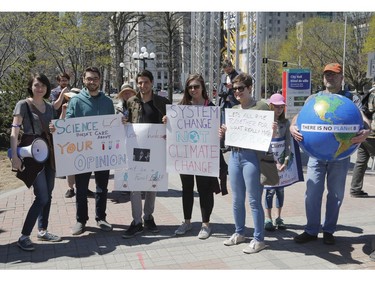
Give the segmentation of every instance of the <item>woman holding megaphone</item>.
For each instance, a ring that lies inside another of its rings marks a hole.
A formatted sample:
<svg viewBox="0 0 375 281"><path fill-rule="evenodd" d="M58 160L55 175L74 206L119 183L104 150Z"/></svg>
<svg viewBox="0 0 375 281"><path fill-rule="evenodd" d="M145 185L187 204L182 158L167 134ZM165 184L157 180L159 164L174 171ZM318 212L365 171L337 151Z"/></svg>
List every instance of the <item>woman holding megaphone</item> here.
<svg viewBox="0 0 375 281"><path fill-rule="evenodd" d="M45 101L49 97L51 90L51 86L47 77L43 74L33 74L29 80L28 85L28 89L29 97L18 102L15 107L13 114L13 120L10 139L12 170L17 171L17 177L24 181L28 187L33 186L35 198L28 212L17 244L22 250L31 251L35 249L30 237L33 228L38 220L38 232L37 236L38 240L54 242L62 241L60 237L47 231L52 196L55 180L55 174L53 156L53 152L50 148L49 155L49 159L42 163L36 161L31 157L20 158L18 154L18 141L21 127L23 132L20 144L26 145L26 136L33 138L37 137L42 138L50 145L50 138L48 126L52 119L56 117L56 113L51 104Z"/></svg>

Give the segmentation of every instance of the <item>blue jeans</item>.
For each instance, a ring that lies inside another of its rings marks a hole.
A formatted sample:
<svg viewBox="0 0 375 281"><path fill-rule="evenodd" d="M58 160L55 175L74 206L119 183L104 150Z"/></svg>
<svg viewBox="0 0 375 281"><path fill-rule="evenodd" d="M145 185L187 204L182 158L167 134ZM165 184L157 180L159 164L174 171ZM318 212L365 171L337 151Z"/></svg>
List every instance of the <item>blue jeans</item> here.
<svg viewBox="0 0 375 281"><path fill-rule="evenodd" d="M339 211L343 201L345 189L345 183L350 161L350 157L341 160L333 161L323 161L310 157L308 162L307 171L307 187L305 195L305 205L307 220L307 225L304 227L306 232L311 235L317 235L319 232L321 224L321 215L322 199L324 191L326 178L327 178L327 194L325 218L322 227L323 232L327 232L332 234L335 232L339 214Z"/></svg>
<svg viewBox="0 0 375 281"><path fill-rule="evenodd" d="M265 200L265 208L268 209L272 209L273 205L273 198L276 193L276 208L281 208L283 207L284 199L284 188L273 188L271 189L266 189Z"/></svg>
<svg viewBox="0 0 375 281"><path fill-rule="evenodd" d="M231 155L229 161L229 174L232 191L233 212L235 224L235 232L241 235L244 235L246 214L245 202L246 194L248 195L254 226L254 232L253 236L256 241L264 241L264 211L262 205L262 197L263 187L260 183L260 165L255 151L246 149L234 150L232 149Z"/></svg>
<svg viewBox="0 0 375 281"><path fill-rule="evenodd" d="M88 210L87 193L92 172L80 174L75 175L76 187L76 218L78 222L85 224L89 218L88 215ZM106 170L104 171L94 171L96 187L95 200L95 209L96 215L95 217L96 221L102 220L106 220L106 213L108 186L109 177L110 171Z"/></svg>
<svg viewBox="0 0 375 281"><path fill-rule="evenodd" d="M48 226L49 218L52 196L52 192L54 188L55 180L55 171L49 166L51 165L46 164L43 170L39 174L33 184L33 189L35 198L29 210L24 223L21 234L28 236L31 234L32 230L35 224L38 219L38 230L47 230Z"/></svg>

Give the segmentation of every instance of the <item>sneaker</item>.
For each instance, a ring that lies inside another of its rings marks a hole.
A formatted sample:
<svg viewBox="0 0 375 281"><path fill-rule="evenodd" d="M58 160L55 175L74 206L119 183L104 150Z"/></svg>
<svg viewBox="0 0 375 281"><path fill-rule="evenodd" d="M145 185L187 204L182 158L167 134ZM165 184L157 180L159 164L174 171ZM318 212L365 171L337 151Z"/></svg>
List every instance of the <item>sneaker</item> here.
<svg viewBox="0 0 375 281"><path fill-rule="evenodd" d="M94 198L95 198L95 192L94 192L90 190L88 190L87 193L87 197Z"/></svg>
<svg viewBox="0 0 375 281"><path fill-rule="evenodd" d="M158 233L159 231L159 230L154 221L154 218L153 218L149 220L144 220L144 227L150 231L150 232L154 233Z"/></svg>
<svg viewBox="0 0 375 281"><path fill-rule="evenodd" d="M250 242L249 246L244 249L243 250L244 253L249 254L257 253L266 248L266 246L264 242L257 241L254 239Z"/></svg>
<svg viewBox="0 0 375 281"><path fill-rule="evenodd" d="M239 244L245 242L246 239L245 236L241 235L237 233L234 233L230 238L224 241L224 245L227 246L231 246Z"/></svg>
<svg viewBox="0 0 375 281"><path fill-rule="evenodd" d="M361 198L368 197L368 193L365 192L361 190L361 191L356 192L352 192L350 193L351 197L357 198Z"/></svg>
<svg viewBox="0 0 375 281"><path fill-rule="evenodd" d="M80 222L77 222L73 228L72 229L72 235L78 235L82 234L85 230L85 224Z"/></svg>
<svg viewBox="0 0 375 281"><path fill-rule="evenodd" d="M327 232L323 232L323 243L327 245L334 245L335 243L335 236L334 238L333 234Z"/></svg>
<svg viewBox="0 0 375 281"><path fill-rule="evenodd" d="M211 228L206 226L202 226L202 227L198 235L198 238L201 239L205 239L209 238L209 237L211 233Z"/></svg>
<svg viewBox="0 0 375 281"><path fill-rule="evenodd" d="M281 230L285 230L286 228L285 223L284 225L283 219L279 217L280 218L276 218L275 223L275 224L277 228L277 229Z"/></svg>
<svg viewBox="0 0 375 281"><path fill-rule="evenodd" d="M182 223L179 227L175 232L176 235L184 235L184 234L192 229L192 224L190 223L182 222Z"/></svg>
<svg viewBox="0 0 375 281"><path fill-rule="evenodd" d="M373 251L372 252L369 256L369 258L373 261L375 261L375 250Z"/></svg>
<svg viewBox="0 0 375 281"><path fill-rule="evenodd" d="M45 231L42 235L39 231L37 235L38 240L43 241L55 242L59 242L62 241L61 237L58 236L48 232L49 231Z"/></svg>
<svg viewBox="0 0 375 281"><path fill-rule="evenodd" d="M131 238L138 234L143 232L144 229L142 223L135 224L134 220L129 227L124 233L122 236L123 238L128 239L126 238Z"/></svg>
<svg viewBox="0 0 375 281"><path fill-rule="evenodd" d="M264 226L265 230L269 231L273 231L277 228L273 225L273 223L271 219L266 219L265 224Z"/></svg>
<svg viewBox="0 0 375 281"><path fill-rule="evenodd" d="M69 188L66 192L65 194L65 198L71 198L75 196L75 192L74 189Z"/></svg>
<svg viewBox="0 0 375 281"><path fill-rule="evenodd" d="M300 244L305 243L312 241L317 240L317 235L311 235L306 232L303 232L303 233L294 237L294 240L295 242Z"/></svg>
<svg viewBox="0 0 375 281"><path fill-rule="evenodd" d="M21 238L20 237L18 241L17 244L22 250L27 251L34 251L35 249L33 244L29 237L27 237L21 240Z"/></svg>
<svg viewBox="0 0 375 281"><path fill-rule="evenodd" d="M97 226L103 231L107 232L112 231L113 228L111 224L110 224L105 220L98 220L97 222Z"/></svg>

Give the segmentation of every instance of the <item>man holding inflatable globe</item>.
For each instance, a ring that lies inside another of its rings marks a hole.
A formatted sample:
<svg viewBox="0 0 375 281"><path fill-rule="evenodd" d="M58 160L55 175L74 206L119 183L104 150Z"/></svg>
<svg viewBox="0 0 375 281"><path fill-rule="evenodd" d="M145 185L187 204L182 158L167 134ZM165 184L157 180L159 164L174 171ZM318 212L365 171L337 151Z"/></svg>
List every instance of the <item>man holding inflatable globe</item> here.
<svg viewBox="0 0 375 281"><path fill-rule="evenodd" d="M344 197L346 177L349 168L350 156L358 147L361 142L365 141L370 132L368 120L361 111L361 103L359 98L347 91L342 91L341 87L343 79L342 66L337 63L331 63L325 66L323 73L323 81L326 89L316 94L311 95L306 101L299 114L294 117L291 123L290 130L292 136L309 156L307 167L307 176L305 198L305 207L307 222L303 233L293 238L296 243L305 243L310 241L317 240L321 226L323 233L323 244L334 245L336 240L333 235L336 229L340 208ZM327 179L327 194L325 218L321 225L321 211L324 188L326 177Z"/></svg>

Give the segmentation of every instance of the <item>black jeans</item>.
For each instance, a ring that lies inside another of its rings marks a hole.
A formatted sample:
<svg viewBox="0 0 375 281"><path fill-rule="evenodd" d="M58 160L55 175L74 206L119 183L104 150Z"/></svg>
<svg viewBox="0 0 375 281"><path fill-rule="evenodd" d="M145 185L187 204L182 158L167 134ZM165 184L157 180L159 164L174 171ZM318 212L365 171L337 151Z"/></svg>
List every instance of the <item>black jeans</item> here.
<svg viewBox="0 0 375 281"><path fill-rule="evenodd" d="M90 179L92 172L75 175L76 187L76 218L78 222L85 224L89 218L88 214L88 210L87 193ZM107 197L108 189L108 185L110 170L104 171L98 171L94 172L95 178L96 187L95 200L95 217L96 221L105 220L106 216Z"/></svg>
<svg viewBox="0 0 375 281"><path fill-rule="evenodd" d="M363 187L363 181L366 169L367 169L368 163L369 160L371 156L375 156L375 139L369 138L367 138L365 142L361 143L357 151L357 157L355 165L353 170L353 174L351 184L351 188L350 192L353 193L357 193L361 191Z"/></svg>
<svg viewBox="0 0 375 281"><path fill-rule="evenodd" d="M213 209L214 203L214 196L212 186L212 180L217 178L204 176L184 175L180 175L182 183L182 201L183 205L184 219L189 220L191 219L193 207L194 199L194 177L196 178L198 193L199 193L200 205L202 218L202 222L209 222L211 214Z"/></svg>

